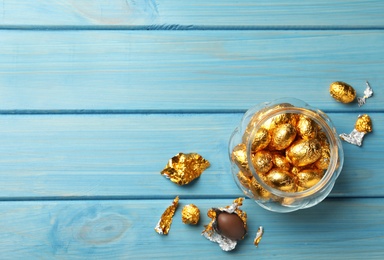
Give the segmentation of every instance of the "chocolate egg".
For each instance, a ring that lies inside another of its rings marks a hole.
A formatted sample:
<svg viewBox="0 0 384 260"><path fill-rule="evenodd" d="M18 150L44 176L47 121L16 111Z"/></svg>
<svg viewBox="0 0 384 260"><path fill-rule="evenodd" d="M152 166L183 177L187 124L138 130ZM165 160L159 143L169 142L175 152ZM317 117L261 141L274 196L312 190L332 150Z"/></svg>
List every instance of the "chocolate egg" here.
<svg viewBox="0 0 384 260"><path fill-rule="evenodd" d="M331 83L329 91L331 96L338 101L344 103L348 103L353 102L356 96L356 92L354 88L350 85L344 82L338 81L336 82Z"/></svg>
<svg viewBox="0 0 384 260"><path fill-rule="evenodd" d="M185 206L184 206L182 210L182 222L185 224L190 224L195 225L199 222L200 216L200 212L199 208L195 205L194 204L190 204Z"/></svg>
<svg viewBox="0 0 384 260"><path fill-rule="evenodd" d="M362 115L359 115L359 116L355 124L355 129L360 132L367 133L372 131L372 122L370 117L366 114Z"/></svg>
<svg viewBox="0 0 384 260"><path fill-rule="evenodd" d="M318 169L304 169L298 173L296 177L298 186L307 189L312 187L320 181L323 176L323 171Z"/></svg>
<svg viewBox="0 0 384 260"><path fill-rule="evenodd" d="M267 129L263 128L260 128L256 133L252 142L252 147L251 145L252 152L256 152L261 150L267 147L270 141L271 141L271 137Z"/></svg>
<svg viewBox="0 0 384 260"><path fill-rule="evenodd" d="M240 170L237 174L237 178L240 184L245 188L249 190L251 189L251 179L254 177L251 177L241 171Z"/></svg>
<svg viewBox="0 0 384 260"><path fill-rule="evenodd" d="M235 240L241 240L246 233L246 230L244 226L244 222L242 220L237 214L233 213L221 212L217 217L217 228L219 233L224 236L230 239Z"/></svg>
<svg viewBox="0 0 384 260"><path fill-rule="evenodd" d="M234 147L231 156L232 161L236 163L236 164L243 173L249 176L252 176L248 164L247 156L246 145L242 143L241 143Z"/></svg>
<svg viewBox="0 0 384 260"><path fill-rule="evenodd" d="M326 169L327 169L330 163L330 154L331 154L330 150L330 146L326 144L321 146L321 156L314 164L316 168L325 170Z"/></svg>
<svg viewBox="0 0 384 260"><path fill-rule="evenodd" d="M266 178L268 185L276 189L278 189L285 192L295 192L296 188L294 176L289 172L281 169L275 168L272 169L272 170L267 173Z"/></svg>
<svg viewBox="0 0 384 260"><path fill-rule="evenodd" d="M317 125L313 120L306 116L300 114L299 119L296 125L296 130L298 135L303 139L312 139L316 137L317 133Z"/></svg>
<svg viewBox="0 0 384 260"><path fill-rule="evenodd" d="M285 123L280 125L273 129L272 134L272 136L270 144L270 148L276 150L282 150L288 147L294 140L296 136L296 131L294 127L289 123Z"/></svg>
<svg viewBox="0 0 384 260"><path fill-rule="evenodd" d="M286 151L286 156L289 161L295 166L305 166L315 162L316 161L321 157L321 151L322 151L320 142L316 139L305 140L301 139L293 143Z"/></svg>
<svg viewBox="0 0 384 260"><path fill-rule="evenodd" d="M272 130L282 124L289 123L297 124L296 123L296 118L295 114L287 113L281 113L283 114L279 114L270 118L264 122L263 127L269 130Z"/></svg>
<svg viewBox="0 0 384 260"><path fill-rule="evenodd" d="M252 157L252 162L255 169L258 174L262 174L266 173L271 169L273 165L272 158L272 154L268 151L263 150L255 153Z"/></svg>
<svg viewBox="0 0 384 260"><path fill-rule="evenodd" d="M257 182L256 178L252 177L251 180L251 184L250 189L255 198L259 199L263 199L265 200L270 198L271 197L271 193L261 186L261 184ZM263 176L260 177L264 178Z"/></svg>
<svg viewBox="0 0 384 260"><path fill-rule="evenodd" d="M280 154L275 152L276 153L272 153L272 161L274 165L278 168L288 171L290 170L292 166L286 158L286 157Z"/></svg>

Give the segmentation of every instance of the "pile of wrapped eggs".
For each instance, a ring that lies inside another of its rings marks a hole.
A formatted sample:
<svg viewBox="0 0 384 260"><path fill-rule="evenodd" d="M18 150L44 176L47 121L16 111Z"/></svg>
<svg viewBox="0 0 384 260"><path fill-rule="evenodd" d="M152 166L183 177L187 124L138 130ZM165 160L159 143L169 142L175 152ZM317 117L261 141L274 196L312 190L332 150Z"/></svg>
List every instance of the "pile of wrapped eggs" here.
<svg viewBox="0 0 384 260"><path fill-rule="evenodd" d="M286 108L294 107L285 103L257 112L251 119L243 135L241 143L234 147L232 151L231 158L236 164L240 170L237 175L240 184L252 193L255 198L262 199L267 199L271 198L270 192L263 188L253 175L250 169L250 162L256 173L264 183L273 188L288 193L305 191L318 183L322 178L330 162L330 146L326 135L318 123L303 113L279 113L267 119L261 126L255 129L255 126L264 118L266 114L271 114L271 110L278 110L282 111ZM247 145L250 141L250 154L251 158L247 158ZM257 132L252 134L252 130Z"/></svg>

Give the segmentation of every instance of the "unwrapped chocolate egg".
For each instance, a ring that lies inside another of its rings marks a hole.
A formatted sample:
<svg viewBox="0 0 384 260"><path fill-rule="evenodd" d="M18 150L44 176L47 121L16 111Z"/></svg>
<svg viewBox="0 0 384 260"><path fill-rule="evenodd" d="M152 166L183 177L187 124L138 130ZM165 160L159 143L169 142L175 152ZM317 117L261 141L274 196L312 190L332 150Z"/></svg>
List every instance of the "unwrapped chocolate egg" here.
<svg viewBox="0 0 384 260"><path fill-rule="evenodd" d="M303 187L301 188L307 189L312 187L320 181L323 176L323 171L318 169L305 169L301 171L300 171L296 176L298 186Z"/></svg>
<svg viewBox="0 0 384 260"><path fill-rule="evenodd" d="M246 233L246 229L245 229L243 220L235 213L233 213L221 212L217 217L217 228L219 233L224 236L230 239L235 240L239 240L243 238Z"/></svg>
<svg viewBox="0 0 384 260"><path fill-rule="evenodd" d="M296 125L296 130L298 135L303 139L312 139L316 137L317 135L317 130L318 126L313 120L308 117L303 115L299 115L299 119Z"/></svg>
<svg viewBox="0 0 384 260"><path fill-rule="evenodd" d="M289 123L285 123L278 126L272 130L272 136L270 144L270 148L274 150L282 150L287 148L294 140L296 136L296 131L294 126Z"/></svg>
<svg viewBox="0 0 384 260"><path fill-rule="evenodd" d="M302 140L295 141L286 151L286 156L289 161L295 166L305 166L313 163L317 161L321 156L321 151L322 151L320 142L316 139L305 140L301 139Z"/></svg>
<svg viewBox="0 0 384 260"><path fill-rule="evenodd" d="M295 192L296 190L295 177L289 172L281 169L275 168L274 168L268 172L266 176L266 180L269 185L270 186L276 189L286 192Z"/></svg>
<svg viewBox="0 0 384 260"><path fill-rule="evenodd" d="M268 172L273 166L272 158L272 154L269 151L263 150L255 153L252 157L252 162L255 169L258 174L263 174Z"/></svg>
<svg viewBox="0 0 384 260"><path fill-rule="evenodd" d="M251 145L252 152L256 152L261 150L267 147L271 140L271 137L267 129L263 128L260 128L256 133L252 142L252 147Z"/></svg>
<svg viewBox="0 0 384 260"><path fill-rule="evenodd" d="M338 81L336 82L331 83L329 91L331 96L338 101L344 103L348 103L353 102L356 96L356 92L354 88L350 85L344 82Z"/></svg>

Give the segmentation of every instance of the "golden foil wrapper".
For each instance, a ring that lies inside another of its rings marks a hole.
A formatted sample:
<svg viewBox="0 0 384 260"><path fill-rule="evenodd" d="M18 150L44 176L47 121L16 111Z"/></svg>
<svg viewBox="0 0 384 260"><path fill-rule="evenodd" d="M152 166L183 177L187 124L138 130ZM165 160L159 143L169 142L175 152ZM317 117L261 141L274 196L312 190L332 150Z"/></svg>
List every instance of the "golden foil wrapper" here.
<svg viewBox="0 0 384 260"><path fill-rule="evenodd" d="M276 189L278 189L285 192L295 192L296 190L295 178L294 177L290 172L282 170L283 169L273 168L272 170L267 173L266 178L268 185Z"/></svg>
<svg viewBox="0 0 384 260"><path fill-rule="evenodd" d="M192 153L186 154L182 153L178 153L178 154L171 158L165 168L160 173L165 176L175 183L179 185L184 185L189 183L200 176L204 170L210 166L210 163L200 155L196 153Z"/></svg>
<svg viewBox="0 0 384 260"><path fill-rule="evenodd" d="M185 206L184 206L182 210L182 222L185 224L190 224L195 225L199 222L200 216L200 212L199 208L195 205L194 204L190 204Z"/></svg>
<svg viewBox="0 0 384 260"><path fill-rule="evenodd" d="M243 173L249 176L252 176L251 172L248 165L248 160L247 158L246 145L242 143L234 147L231 156L232 161L236 163L236 164Z"/></svg>
<svg viewBox="0 0 384 260"><path fill-rule="evenodd" d="M308 117L303 115L299 115L299 119L297 123L296 128L297 133L301 138L306 140L315 138L317 135L317 129L318 125L311 119Z"/></svg>
<svg viewBox="0 0 384 260"><path fill-rule="evenodd" d="M172 205L171 205L165 210L155 228L155 231L159 234L163 235L167 235L169 232L172 222L173 217L178 206L179 199L178 195L173 201Z"/></svg>
<svg viewBox="0 0 384 260"><path fill-rule="evenodd" d="M248 230L247 225L247 216L246 212L242 211L240 208L244 199L245 198L238 198L233 201L233 204L225 207L217 208L212 208L208 210L207 215L211 220L209 224L205 226L205 228L201 234L210 241L218 243L222 250L226 251L230 251L234 249L237 244L237 240L233 240L222 235L220 233L218 229L217 220L218 215L222 212L233 214L237 214L237 215L242 221L244 226L245 233L242 239L244 238Z"/></svg>
<svg viewBox="0 0 384 260"><path fill-rule="evenodd" d="M291 166L290 162L286 159L286 157L278 153L272 153L272 161L274 165L278 168L288 171L290 171L292 166Z"/></svg>
<svg viewBox="0 0 384 260"><path fill-rule="evenodd" d="M317 161L321 156L322 149L320 142L316 139L312 139L308 140L299 140L293 143L286 151L286 155L288 160L295 166L305 166L313 163Z"/></svg>
<svg viewBox="0 0 384 260"><path fill-rule="evenodd" d="M251 146L252 152L256 152L261 150L267 147L271 140L271 137L268 130L264 128L260 128L256 133L254 138L252 142L252 148Z"/></svg>
<svg viewBox="0 0 384 260"><path fill-rule="evenodd" d="M331 96L338 101L344 103L348 103L353 102L356 96L356 92L354 88L350 85L344 82L338 81L336 82L331 83L329 91Z"/></svg>
<svg viewBox="0 0 384 260"><path fill-rule="evenodd" d="M364 114L366 115L359 115L357 120L355 124L355 128L350 134L346 134L344 133L339 135L341 139L352 144L356 145L361 146L364 137L367 133L372 131L372 123L371 119L368 115Z"/></svg>
<svg viewBox="0 0 384 260"><path fill-rule="evenodd" d="M296 114L288 113L283 113L278 115L277 115L265 121L262 127L263 127L269 130L272 130L282 124L289 123L293 125L295 125L297 121L297 119ZM280 108L285 106L279 106L275 108Z"/></svg>
<svg viewBox="0 0 384 260"><path fill-rule="evenodd" d="M282 150L287 148L295 139L296 135L296 131L294 127L294 126L289 123L285 123L278 126L272 130L272 136L271 140L270 145L269 147L274 150Z"/></svg>
<svg viewBox="0 0 384 260"><path fill-rule="evenodd" d="M263 150L255 153L252 157L252 162L255 169L258 174L263 174L268 172L273 166L272 158L272 154L269 151Z"/></svg>
<svg viewBox="0 0 384 260"><path fill-rule="evenodd" d="M258 247L259 244L264 233L264 229L261 225L258 229L258 230L255 237L254 242L253 242L256 247Z"/></svg>
<svg viewBox="0 0 384 260"><path fill-rule="evenodd" d="M301 171L296 175L296 177L298 186L299 186L305 189L311 188L319 182L323 176L323 170L317 169L305 169Z"/></svg>
<svg viewBox="0 0 384 260"><path fill-rule="evenodd" d="M366 114L362 115L359 115L359 116L355 124L355 128L357 131L365 133L372 132L372 122L370 117Z"/></svg>

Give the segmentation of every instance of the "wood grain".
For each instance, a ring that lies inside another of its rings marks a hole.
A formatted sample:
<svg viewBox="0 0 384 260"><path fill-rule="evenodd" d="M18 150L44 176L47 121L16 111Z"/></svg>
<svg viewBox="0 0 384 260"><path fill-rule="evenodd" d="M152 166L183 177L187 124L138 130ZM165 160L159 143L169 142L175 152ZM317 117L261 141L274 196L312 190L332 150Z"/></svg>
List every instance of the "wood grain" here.
<svg viewBox="0 0 384 260"><path fill-rule="evenodd" d="M257 259L357 259L361 257L369 259L382 259L384 205L380 199L327 199L313 208L293 213L277 214L262 209L249 200L245 200L242 209L248 213L248 236L231 252L223 252L218 245L205 239L201 234L204 227L210 220L205 214L210 207L222 207L232 203L232 199L201 200L195 199L181 199L179 208L176 212L168 237L156 234L154 228L162 213L172 200L132 200L110 201L64 201L3 202L0 211L0 221L7 224L2 227L0 253L4 259L19 259L27 255L29 259L82 259L86 258L101 259L143 259L156 258L161 259L170 258L187 258L234 259L248 259L257 255ZM198 226L189 226L181 223L181 208L188 203L195 203L201 209L201 218ZM258 226L264 226L265 232L258 249L252 244Z"/></svg>
<svg viewBox="0 0 384 260"><path fill-rule="evenodd" d="M0 117L0 175L2 179L0 186L0 195L2 199L83 198L170 198L176 195L203 198L209 198L237 196L242 194L235 184L231 174L227 150L230 135L241 119L242 114L160 114L144 115L4 115ZM384 128L382 114L372 114L374 132L366 136L362 147L357 147L343 142L345 157L345 165L331 196L342 197L375 197L384 195L384 181L380 170L381 166ZM200 178L190 185L179 187L159 174L170 158L180 152L197 152L210 161L211 165ZM339 133L352 131L356 118L337 113L329 114Z"/></svg>
<svg viewBox="0 0 384 260"><path fill-rule="evenodd" d="M2 31L0 55L0 110L11 112L18 110L68 110L81 111L85 110L159 111L200 111L243 112L253 105L285 96L293 96L325 111L342 111L346 112L383 111L384 95L380 86L384 80L384 36L382 31L176 31L16 31ZM374 97L368 100L369 105L358 108L357 103L346 105L333 101L328 92L330 82L338 80L345 81L356 88L358 96L362 96L365 88L365 80L369 80L375 92Z"/></svg>
<svg viewBox="0 0 384 260"><path fill-rule="evenodd" d="M344 26L348 27L375 26L382 27L384 22L382 14L384 10L384 3L379 0L370 0L336 1L326 0L304 1L296 0L287 2L262 0L258 1L246 0L238 1L224 0L216 2L208 2L203 0L187 1L153 0L119 0L109 1L101 0L83 1L73 0L66 1L58 0L37 0L33 1L23 0L16 1L10 0L3 0L0 6L0 25L5 26L110 26L137 26L148 25L155 29L176 29L183 25L193 29L193 26L223 26L227 27L236 26L279 26L283 27L296 26L308 26L314 28L321 28L325 26Z"/></svg>

